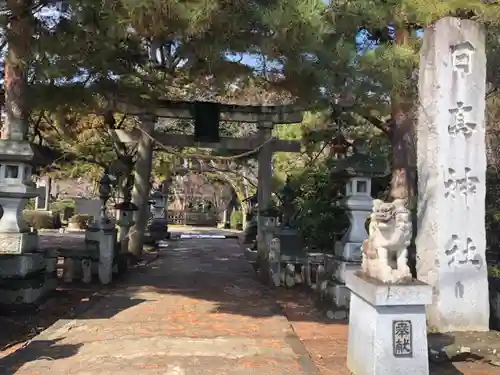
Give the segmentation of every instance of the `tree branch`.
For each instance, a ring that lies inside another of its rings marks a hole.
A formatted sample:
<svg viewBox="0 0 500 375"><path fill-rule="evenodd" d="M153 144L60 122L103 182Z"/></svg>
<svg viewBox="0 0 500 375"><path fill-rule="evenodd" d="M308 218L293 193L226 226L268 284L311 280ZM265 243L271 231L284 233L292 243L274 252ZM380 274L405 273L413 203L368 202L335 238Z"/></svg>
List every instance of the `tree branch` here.
<svg viewBox="0 0 500 375"><path fill-rule="evenodd" d="M359 112L355 112L355 113L374 126L383 132L386 136L390 136L391 132L390 128L388 123L381 120L374 116L364 114Z"/></svg>

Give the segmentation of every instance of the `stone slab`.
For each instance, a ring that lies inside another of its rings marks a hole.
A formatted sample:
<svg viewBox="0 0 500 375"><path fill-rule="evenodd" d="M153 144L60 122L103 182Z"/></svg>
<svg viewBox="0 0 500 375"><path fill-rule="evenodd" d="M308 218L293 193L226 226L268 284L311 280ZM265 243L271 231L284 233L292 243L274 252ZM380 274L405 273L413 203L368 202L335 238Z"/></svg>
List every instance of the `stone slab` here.
<svg viewBox="0 0 500 375"><path fill-rule="evenodd" d="M0 254L20 254L25 253L36 252L38 248L38 236L37 232L26 232L24 233L0 233Z"/></svg>
<svg viewBox="0 0 500 375"><path fill-rule="evenodd" d="M44 254L40 253L23 253L25 254L13 255L0 255L0 278L22 278L45 269L47 265Z"/></svg>
<svg viewBox="0 0 500 375"><path fill-rule="evenodd" d="M382 285L366 280L354 274L347 277L347 285L351 290L347 363L349 369L356 375L416 374L423 375L429 374L426 317L424 303L431 303L431 287L427 285Z"/></svg>
<svg viewBox="0 0 500 375"><path fill-rule="evenodd" d="M427 305L432 303L432 288L427 284L414 280L412 284L385 284L373 279L367 279L359 276L359 273L348 273L346 279L346 285L350 290L374 306L390 306L413 305L419 306L422 305Z"/></svg>

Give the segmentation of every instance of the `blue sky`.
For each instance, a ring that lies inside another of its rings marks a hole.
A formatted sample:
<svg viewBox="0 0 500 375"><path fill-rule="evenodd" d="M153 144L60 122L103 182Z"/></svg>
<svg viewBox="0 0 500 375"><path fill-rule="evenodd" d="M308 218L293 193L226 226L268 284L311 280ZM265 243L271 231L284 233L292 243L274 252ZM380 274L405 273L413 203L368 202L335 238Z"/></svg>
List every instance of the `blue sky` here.
<svg viewBox="0 0 500 375"><path fill-rule="evenodd" d="M362 54L368 50L376 48L378 44L376 41L370 40L369 36L371 36L367 30L362 30L357 33L356 37L356 42L358 49L358 53ZM255 68L259 66L261 57L255 54L243 54L245 55L232 56L228 55L228 59L229 58L233 60L238 61L242 58L242 63L251 67ZM394 37L394 28L392 25L388 25L390 35ZM417 31L417 37L422 38L424 33L423 28Z"/></svg>

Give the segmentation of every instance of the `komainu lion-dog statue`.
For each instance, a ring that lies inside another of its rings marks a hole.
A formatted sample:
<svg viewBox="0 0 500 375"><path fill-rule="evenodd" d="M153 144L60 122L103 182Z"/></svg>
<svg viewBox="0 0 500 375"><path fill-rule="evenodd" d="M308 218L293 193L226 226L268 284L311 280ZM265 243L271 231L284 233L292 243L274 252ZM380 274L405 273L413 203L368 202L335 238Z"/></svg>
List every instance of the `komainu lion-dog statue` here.
<svg viewBox="0 0 500 375"><path fill-rule="evenodd" d="M377 199L373 201L373 209L370 217L369 232L369 238L363 242L362 249L362 269L363 273L384 283L394 283L403 282L412 278L410 270L407 264L408 253L407 248L410 244L412 233L412 225L410 216L410 212L406 207L406 200L402 199L395 199L393 202L387 203Z"/></svg>

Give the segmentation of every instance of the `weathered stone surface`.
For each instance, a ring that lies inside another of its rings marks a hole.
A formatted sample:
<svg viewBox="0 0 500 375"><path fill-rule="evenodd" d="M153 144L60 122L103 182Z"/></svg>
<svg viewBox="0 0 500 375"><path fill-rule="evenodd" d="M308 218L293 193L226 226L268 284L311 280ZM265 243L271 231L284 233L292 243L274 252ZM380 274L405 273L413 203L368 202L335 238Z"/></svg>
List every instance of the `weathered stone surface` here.
<svg viewBox="0 0 500 375"><path fill-rule="evenodd" d="M8 232L2 232L0 235L0 254L15 254L28 253L37 251L38 247L38 234L35 232L26 232L22 233Z"/></svg>
<svg viewBox="0 0 500 375"><path fill-rule="evenodd" d="M0 278L23 278L30 274L38 272L46 268L46 262L44 254L40 253L24 253L26 254L12 255L4 255L0 256Z"/></svg>
<svg viewBox="0 0 500 375"><path fill-rule="evenodd" d="M419 87L420 106L417 131L418 203L418 231L416 241L418 278L433 286L433 303L427 309L429 327L439 332L456 331L485 331L489 329L489 310L487 272L485 256L485 174L486 170L485 137L485 79L486 75L485 34L481 26L473 21L446 17L426 29L420 60Z"/></svg>
<svg viewBox="0 0 500 375"><path fill-rule="evenodd" d="M405 285L384 284L372 279L368 280L355 274L348 274L346 284L351 291L347 364L349 369L357 375L414 374L424 375L429 373L425 304L431 302L432 291L430 286L421 283Z"/></svg>
<svg viewBox="0 0 500 375"><path fill-rule="evenodd" d="M48 275L43 278L41 283L39 279L33 279L33 286L25 285L25 287L20 287L19 283L12 284L10 288L5 285L0 286L0 305L12 305L35 304L40 300L48 293L57 287L57 279L52 275ZM32 280L26 279L26 283L27 282Z"/></svg>

